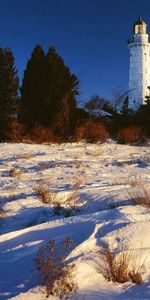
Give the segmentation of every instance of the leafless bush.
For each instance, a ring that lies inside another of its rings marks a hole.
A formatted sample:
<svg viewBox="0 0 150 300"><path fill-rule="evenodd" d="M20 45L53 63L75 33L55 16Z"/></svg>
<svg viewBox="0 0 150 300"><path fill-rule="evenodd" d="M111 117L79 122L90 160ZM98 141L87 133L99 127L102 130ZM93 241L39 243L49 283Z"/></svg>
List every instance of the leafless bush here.
<svg viewBox="0 0 150 300"><path fill-rule="evenodd" d="M43 281L43 284L46 288L47 298L51 295L59 296L61 298L68 295L74 293L77 287L74 281L74 278L75 264L67 264L66 259L66 258L68 254L74 247L74 245L71 237L69 236L64 239L64 240L60 246L58 247L55 240L51 240L46 244L41 247L40 248L38 253L36 257L36 264L37 268L39 271Z"/></svg>
<svg viewBox="0 0 150 300"><path fill-rule="evenodd" d="M103 249L102 251L98 251L97 256L98 259L96 263L94 263L96 270L104 276L104 278L110 281L121 283L124 283L131 280L134 283L138 284L142 283L142 277L140 269L140 267L137 268L136 266L133 268L130 267L131 258L131 254L130 250L128 251L122 251L118 254L116 254L110 249L109 245L106 245Z"/></svg>

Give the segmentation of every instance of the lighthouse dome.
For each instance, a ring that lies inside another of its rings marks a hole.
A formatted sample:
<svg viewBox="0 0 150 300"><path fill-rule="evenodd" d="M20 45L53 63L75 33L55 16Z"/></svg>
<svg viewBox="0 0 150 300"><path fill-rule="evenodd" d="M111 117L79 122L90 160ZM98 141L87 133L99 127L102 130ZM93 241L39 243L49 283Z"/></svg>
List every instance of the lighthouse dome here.
<svg viewBox="0 0 150 300"><path fill-rule="evenodd" d="M133 28L133 33L136 34L146 34L146 32L147 24L143 21L141 17L139 17L139 19L134 23Z"/></svg>

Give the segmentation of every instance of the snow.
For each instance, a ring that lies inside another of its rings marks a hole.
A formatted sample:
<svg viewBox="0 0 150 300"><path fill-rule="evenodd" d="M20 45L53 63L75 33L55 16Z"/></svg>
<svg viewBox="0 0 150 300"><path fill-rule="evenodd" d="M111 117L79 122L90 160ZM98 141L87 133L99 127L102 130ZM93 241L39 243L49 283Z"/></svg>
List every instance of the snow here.
<svg viewBox="0 0 150 300"><path fill-rule="evenodd" d="M137 182L141 182L148 190L150 186L150 148L125 145L119 145L110 141L103 145L82 143L41 145L29 144L10 144L4 143L0 144L0 202L3 209L3 214L0 219L0 299L5 299L37 300L46 299L46 295L37 275L35 260L39 247L52 239L61 242L67 235L71 236L75 244L75 249L68 255L68 259L76 263L76 273L75 278L78 288L72 299L105 300L141 299L146 300L150 299L150 209L140 205L135 205L129 196ZM102 248L104 243L108 243L114 251L130 250L132 255L132 265L137 264L141 266L143 282L140 286L129 282L122 284L106 281L102 274L98 273L91 262L96 256L96 251ZM57 192L57 199L64 203L71 193L73 185L80 179L79 194L80 204L79 209L74 211L70 217L65 217L63 212L59 215L54 214L53 205L43 203L35 191L41 183ZM50 296L50 300L59 298Z"/></svg>

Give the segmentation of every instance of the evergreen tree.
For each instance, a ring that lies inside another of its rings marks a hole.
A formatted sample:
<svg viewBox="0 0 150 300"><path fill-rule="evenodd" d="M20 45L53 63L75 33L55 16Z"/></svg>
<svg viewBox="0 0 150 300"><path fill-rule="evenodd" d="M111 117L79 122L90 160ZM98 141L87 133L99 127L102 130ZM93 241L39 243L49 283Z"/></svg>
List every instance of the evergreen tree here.
<svg viewBox="0 0 150 300"><path fill-rule="evenodd" d="M79 82L76 76L70 72L69 68L65 65L63 60L57 53L54 47L50 47L47 54L47 96L45 100L46 104L47 118L47 122L53 126L58 134L66 135L70 133L72 125L71 122L76 105L76 101L75 97L78 93L78 86Z"/></svg>
<svg viewBox="0 0 150 300"><path fill-rule="evenodd" d="M76 107L76 102L75 95L77 94L78 78L73 74L71 74L69 68L65 66L63 59L57 54L54 47L50 47L46 56L44 52L40 45L36 45L34 49L30 60L28 61L26 71L25 69L23 81L21 89L21 109L20 118L28 127L28 129L32 129L36 125L40 124L46 126L52 127L59 134L66 135L70 133L71 127L71 121L73 112Z"/></svg>
<svg viewBox="0 0 150 300"><path fill-rule="evenodd" d="M32 129L35 125L44 123L44 116L43 105L45 97L45 89L44 89L46 78L45 80L46 72L46 61L44 52L41 46L37 44L33 50L31 57L28 62L27 65L26 69L24 72L24 76L21 89L21 104L20 117L21 121L27 125L28 129Z"/></svg>
<svg viewBox="0 0 150 300"><path fill-rule="evenodd" d="M16 68L14 66L14 58L11 50L7 48L0 48L0 139L1 141L8 138L9 132L11 127L11 123L12 121L15 117L15 108L17 101L18 97L19 81Z"/></svg>
<svg viewBox="0 0 150 300"><path fill-rule="evenodd" d="M145 104L140 107L135 116L135 120L136 124L141 125L144 130L146 134L146 135L150 136L150 96L146 96Z"/></svg>

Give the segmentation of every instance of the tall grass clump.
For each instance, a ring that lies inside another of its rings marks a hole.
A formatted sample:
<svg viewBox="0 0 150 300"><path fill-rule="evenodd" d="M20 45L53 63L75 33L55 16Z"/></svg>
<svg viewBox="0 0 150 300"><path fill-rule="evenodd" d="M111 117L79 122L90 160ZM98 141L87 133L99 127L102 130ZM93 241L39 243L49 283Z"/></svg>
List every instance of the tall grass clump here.
<svg viewBox="0 0 150 300"><path fill-rule="evenodd" d="M139 180L134 180L133 185L132 183L132 187L134 187L134 189L131 189L127 191L128 195L128 199L133 201L132 202L135 204L138 205L146 206L144 207L150 208L150 191L143 182L137 181Z"/></svg>
<svg viewBox="0 0 150 300"><path fill-rule="evenodd" d="M41 182L38 187L34 188L34 190L37 196L40 197L41 201L45 204L51 204L54 210L54 214L64 214L65 217L67 217L71 216L73 212L74 212L79 208L82 203L79 196L79 191L80 187L83 182L83 180L79 178L76 178L74 183L73 183L72 187L68 193L66 200L59 197L59 193L54 191L51 185L47 185Z"/></svg>
<svg viewBox="0 0 150 300"><path fill-rule="evenodd" d="M77 210L82 202L79 197L79 191L80 187L83 182L83 180L77 178L74 183L73 182L72 188L64 204L65 212L65 216L69 216L73 213L72 212Z"/></svg>
<svg viewBox="0 0 150 300"><path fill-rule="evenodd" d="M38 197L40 197L41 201L46 204L52 204L57 202L56 198L56 194L53 190L53 189L46 186L45 184L41 183L40 182L39 186L34 189L35 192Z"/></svg>
<svg viewBox="0 0 150 300"><path fill-rule="evenodd" d="M118 254L117 254L112 250L111 250L109 245L105 245L103 249L102 250L97 252L96 259L94 263L94 265L97 271L103 275L106 280L114 282L123 283L130 281L134 283L138 284L142 283L142 279L141 270L139 266L137 266L131 267L131 252L130 250L126 251L122 251Z"/></svg>
<svg viewBox="0 0 150 300"><path fill-rule="evenodd" d="M4 211L2 206L0 206L0 218L2 218L6 216L6 213Z"/></svg>

